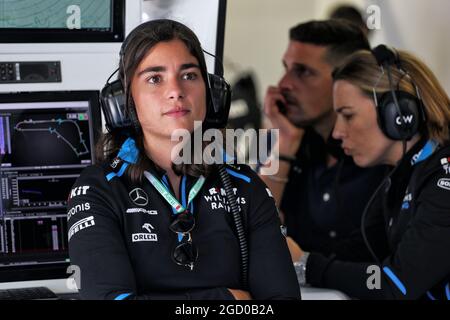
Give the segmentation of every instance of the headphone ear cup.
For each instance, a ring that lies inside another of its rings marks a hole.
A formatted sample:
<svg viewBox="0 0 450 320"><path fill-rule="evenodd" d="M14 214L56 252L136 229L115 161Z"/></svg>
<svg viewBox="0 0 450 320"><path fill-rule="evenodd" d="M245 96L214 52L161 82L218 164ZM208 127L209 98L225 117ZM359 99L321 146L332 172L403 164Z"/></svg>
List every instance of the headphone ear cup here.
<svg viewBox="0 0 450 320"><path fill-rule="evenodd" d="M127 114L126 105L126 100L122 83L120 80L116 80L110 83L109 83L101 90L100 97L100 102L105 118L106 126L109 131L116 129L120 129L128 127L132 124Z"/></svg>
<svg viewBox="0 0 450 320"><path fill-rule="evenodd" d="M399 113L391 92L386 92L381 98L377 109L378 121L379 126L383 133L390 139L398 141L406 140L408 141L416 135L419 131L422 117L420 107L420 101L414 96L406 92L400 91L394 91L397 98L401 115Z"/></svg>
<svg viewBox="0 0 450 320"><path fill-rule="evenodd" d="M208 82L209 86L208 90L207 109L206 115L205 122L206 127L211 128L224 128L228 122L228 118L230 109L231 101L231 89L230 85L226 82L224 78L214 74L208 74Z"/></svg>

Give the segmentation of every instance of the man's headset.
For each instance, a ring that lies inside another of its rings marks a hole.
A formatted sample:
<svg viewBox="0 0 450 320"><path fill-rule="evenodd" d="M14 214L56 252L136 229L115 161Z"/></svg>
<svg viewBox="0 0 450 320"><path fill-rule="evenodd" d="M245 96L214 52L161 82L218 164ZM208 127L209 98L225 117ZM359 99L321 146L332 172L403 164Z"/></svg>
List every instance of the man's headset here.
<svg viewBox="0 0 450 320"><path fill-rule="evenodd" d="M134 105L130 102L129 85L124 77L125 87L120 79L110 82L111 77L120 69L116 69L110 76L100 94L100 103L105 116L106 126L109 131L120 129L130 129L139 130L140 126L137 117ZM207 106L206 117L202 127L211 128L224 128L228 120L231 101L231 87L223 77L213 74L208 73L206 81L207 85ZM124 68L124 57L128 44L134 36L146 28L153 21L149 21L140 25L131 32L122 44L120 51L120 63ZM214 57L216 57L205 51L204 52Z"/></svg>
<svg viewBox="0 0 450 320"><path fill-rule="evenodd" d="M378 123L383 133L390 139L407 142L417 134L426 120L426 116L419 90L410 75L402 68L400 58L396 50L389 48L385 45L380 45L372 50L373 54L381 68L382 73L373 88L374 101L376 106ZM381 79L385 73L385 69L388 76L390 91L385 93L380 97L377 96L376 89ZM416 96L404 91L399 90L399 85L403 77L407 77L415 88L416 92ZM393 84L391 67L395 66L402 74L402 77L395 86L394 82Z"/></svg>

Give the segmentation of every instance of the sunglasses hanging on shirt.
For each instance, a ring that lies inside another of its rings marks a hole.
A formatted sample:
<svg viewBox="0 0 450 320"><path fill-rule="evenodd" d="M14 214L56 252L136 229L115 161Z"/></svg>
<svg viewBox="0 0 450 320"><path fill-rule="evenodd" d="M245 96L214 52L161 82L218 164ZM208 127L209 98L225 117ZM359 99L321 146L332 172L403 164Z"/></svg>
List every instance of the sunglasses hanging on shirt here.
<svg viewBox="0 0 450 320"><path fill-rule="evenodd" d="M192 242L191 233L195 226L195 219L192 212L187 209L201 189L205 181L204 177L200 176L189 192L188 197L187 204L184 206L177 200L163 184L162 182L149 172L144 172L144 175L166 201L169 203L173 210L174 214L174 219L169 227L169 229L178 235L178 240L179 244L175 247L172 256L172 258L176 264L187 267L192 271L194 267L194 263L197 261L198 255L197 247Z"/></svg>

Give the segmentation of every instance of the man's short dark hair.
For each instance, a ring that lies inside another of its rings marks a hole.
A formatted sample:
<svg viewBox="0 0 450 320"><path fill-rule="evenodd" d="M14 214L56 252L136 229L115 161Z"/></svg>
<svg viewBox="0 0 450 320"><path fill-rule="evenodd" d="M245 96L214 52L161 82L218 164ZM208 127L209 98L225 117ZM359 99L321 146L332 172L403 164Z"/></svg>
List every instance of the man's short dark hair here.
<svg viewBox="0 0 450 320"><path fill-rule="evenodd" d="M332 11L329 16L330 19L340 19L347 20L356 24L359 26L364 26L365 22L363 17L361 13L356 7L348 5L340 5L342 6L335 7Z"/></svg>
<svg viewBox="0 0 450 320"><path fill-rule="evenodd" d="M360 10L355 7L351 5L339 5L333 9L329 15L329 19L341 19L355 24L362 29L365 35L369 36L372 30L369 29Z"/></svg>
<svg viewBox="0 0 450 320"><path fill-rule="evenodd" d="M341 20L323 20L321 21L311 21L300 24L290 29L290 40L320 46L327 47L328 49L325 58L326 61L333 66L336 67L348 56L357 51L362 50L370 50L370 45L367 38L359 27L351 23Z"/></svg>

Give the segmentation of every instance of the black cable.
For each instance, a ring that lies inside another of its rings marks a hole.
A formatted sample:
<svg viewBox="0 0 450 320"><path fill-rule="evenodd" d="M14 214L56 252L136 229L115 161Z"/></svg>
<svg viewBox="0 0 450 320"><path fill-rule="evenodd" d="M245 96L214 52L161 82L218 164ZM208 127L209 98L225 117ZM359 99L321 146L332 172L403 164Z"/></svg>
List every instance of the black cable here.
<svg viewBox="0 0 450 320"><path fill-rule="evenodd" d="M219 75L222 76L224 75L224 69L222 60L218 57L211 53L203 49L202 49L204 53L205 53L210 56L219 61L219 62L218 66L219 65L221 70L219 70Z"/></svg>
<svg viewBox="0 0 450 320"><path fill-rule="evenodd" d="M219 167L219 172L220 178L222 182L226 193L226 197L230 206L237 233L239 245L241 256L241 276L242 282L244 289L248 289L248 259L249 261L248 247L245 229L243 224L242 217L239 211L236 198L233 191L233 186L231 180L224 164Z"/></svg>
<svg viewBox="0 0 450 320"><path fill-rule="evenodd" d="M119 71L119 68L117 68L109 77L106 82L106 84L109 84L110 79Z"/></svg>
<svg viewBox="0 0 450 320"><path fill-rule="evenodd" d="M366 206L363 212L361 219L361 231L364 242L367 248L377 264L381 266L381 264L378 258L374 252L367 238L365 230L365 220L369 210L380 191L389 180L390 183L390 179L400 166L401 160L400 160L387 176L383 180L377 188L371 197ZM399 107L398 100L393 88L392 83L392 76L389 64L386 67L387 71L390 90L394 101L395 106L399 115L401 119L401 124L403 127L403 116ZM402 159L403 159L406 154L407 143L406 139L402 136L403 148L403 152Z"/></svg>
<svg viewBox="0 0 450 320"><path fill-rule="evenodd" d="M380 268L382 268L382 264L375 253L367 237L365 227L365 223L366 217L374 201L379 193L387 182L391 183L391 178L400 167L401 161L398 162L398 163L391 171L383 180L371 197L365 208L361 218L361 233L365 244L369 252L372 256L374 260ZM386 281L388 284L390 279L389 279L385 272L381 271L382 276ZM392 296L395 297L394 291L390 285L387 285Z"/></svg>
<svg viewBox="0 0 450 320"><path fill-rule="evenodd" d="M402 157L391 171L383 180L372 195L365 208L361 217L361 232L363 240L369 252L377 264L381 269L382 265L374 251L367 237L365 226L365 221L368 213L373 204L374 201L380 192L388 181L390 189L391 178L400 167L402 160L405 156L407 151L407 141L405 136L403 132L403 128L405 124L402 112L393 86L391 70L388 62L385 66L387 70L390 92L392 96L394 103L396 109L400 117L401 135L403 148L403 152ZM389 280L387 276L384 272L381 272L388 284ZM392 287L388 285L390 293L395 297Z"/></svg>
<svg viewBox="0 0 450 320"><path fill-rule="evenodd" d="M367 238L365 227L365 223L366 217L374 201L381 190L390 179L400 166L400 161L389 173L383 180L377 188L372 195L365 208L362 215L361 220L361 231L364 242L366 246L373 258L375 262L379 265L381 265L381 264L377 256L374 252Z"/></svg>

